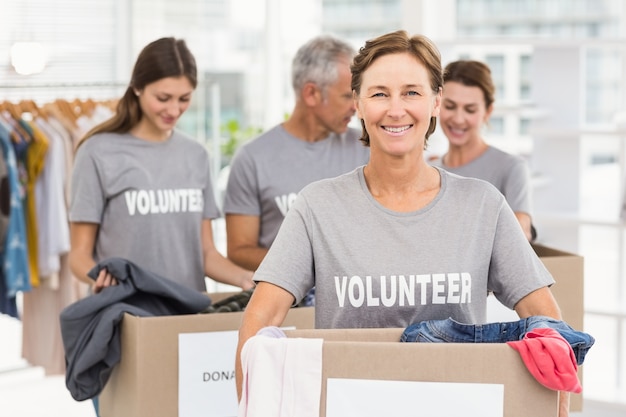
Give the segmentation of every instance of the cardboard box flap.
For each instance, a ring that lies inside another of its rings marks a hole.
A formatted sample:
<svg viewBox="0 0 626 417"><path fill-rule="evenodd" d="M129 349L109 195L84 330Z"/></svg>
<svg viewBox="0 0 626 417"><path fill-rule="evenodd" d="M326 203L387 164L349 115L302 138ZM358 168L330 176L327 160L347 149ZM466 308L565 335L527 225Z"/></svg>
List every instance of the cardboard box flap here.
<svg viewBox="0 0 626 417"><path fill-rule="evenodd" d="M536 243L532 243L532 246L538 256L542 258L545 257L578 257L582 258L581 256L573 253L554 248L546 246Z"/></svg>
<svg viewBox="0 0 626 417"><path fill-rule="evenodd" d="M339 341L362 342L399 342L402 332L405 330L401 328L373 328L351 329L320 329L306 328L308 329L286 330L283 332L289 337L318 338L322 337L326 341Z"/></svg>

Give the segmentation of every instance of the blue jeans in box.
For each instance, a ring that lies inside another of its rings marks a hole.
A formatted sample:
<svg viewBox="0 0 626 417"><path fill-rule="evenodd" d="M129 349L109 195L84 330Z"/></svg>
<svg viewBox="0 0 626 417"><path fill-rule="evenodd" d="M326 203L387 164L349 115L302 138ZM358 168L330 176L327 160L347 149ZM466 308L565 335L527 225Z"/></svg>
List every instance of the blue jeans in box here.
<svg viewBox="0 0 626 417"><path fill-rule="evenodd" d="M450 318L442 320L431 320L423 321L409 325L401 335L401 342L437 342L460 343L500 343L521 340L527 332L539 328L551 328L557 331L570 345L574 352L578 365L582 364L588 351L596 340L589 334L575 330L563 321L543 316L532 316L527 318L511 322L499 322L477 325L460 323Z"/></svg>

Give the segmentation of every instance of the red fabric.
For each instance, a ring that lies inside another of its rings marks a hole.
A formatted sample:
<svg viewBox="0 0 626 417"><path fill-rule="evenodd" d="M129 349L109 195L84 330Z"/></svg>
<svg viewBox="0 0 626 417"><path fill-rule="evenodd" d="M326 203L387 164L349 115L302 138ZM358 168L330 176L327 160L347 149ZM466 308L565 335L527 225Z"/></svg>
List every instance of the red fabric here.
<svg viewBox="0 0 626 417"><path fill-rule="evenodd" d="M529 371L536 379L540 383L546 387L554 390L580 393L582 389L577 374L577 362L571 346L557 331L551 328L538 328L526 333L523 339L518 341L505 342L518 352Z"/></svg>

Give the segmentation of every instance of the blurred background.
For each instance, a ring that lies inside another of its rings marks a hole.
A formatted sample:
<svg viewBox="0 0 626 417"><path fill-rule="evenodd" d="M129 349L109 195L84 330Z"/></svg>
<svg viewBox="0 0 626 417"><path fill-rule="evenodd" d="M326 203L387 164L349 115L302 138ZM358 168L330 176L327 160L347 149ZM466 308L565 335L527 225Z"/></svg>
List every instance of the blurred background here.
<svg viewBox="0 0 626 417"><path fill-rule="evenodd" d="M584 399L626 410L626 233L621 214L624 204L626 149L626 1L614 0L176 0L0 0L0 103L33 100L40 106L62 100L72 103L106 103L119 97L125 89L138 51L147 43L162 36L184 37L196 58L202 78L190 108L178 126L205 144L212 158L217 193L223 193L229 160L239 145L263 130L281 121L292 108L293 94L290 84L290 62L298 46L319 33L335 34L359 48L368 39L399 28L433 38L441 51L444 64L460 58L482 59L490 66L497 84L495 110L485 135L490 144L526 157L533 173L535 222L540 244L585 256L585 330L598 340L584 363ZM20 322L0 315L0 376L15 376L16 369L32 369L19 355ZM429 154L445 153L446 141L439 128L429 142ZM222 222L216 222L216 237L222 251L225 246ZM0 381L0 392L13 385ZM224 289L209 281L211 290Z"/></svg>

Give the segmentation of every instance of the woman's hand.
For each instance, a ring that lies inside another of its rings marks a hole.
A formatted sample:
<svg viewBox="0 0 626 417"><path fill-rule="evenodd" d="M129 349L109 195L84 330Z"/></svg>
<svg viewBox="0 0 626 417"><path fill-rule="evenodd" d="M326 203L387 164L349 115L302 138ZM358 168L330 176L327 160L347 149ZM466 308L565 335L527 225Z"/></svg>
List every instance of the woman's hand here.
<svg viewBox="0 0 626 417"><path fill-rule="evenodd" d="M98 293L103 289L107 287L113 286L118 284L117 280L104 268L99 272L99 273L97 278L95 282L92 287L94 295Z"/></svg>

